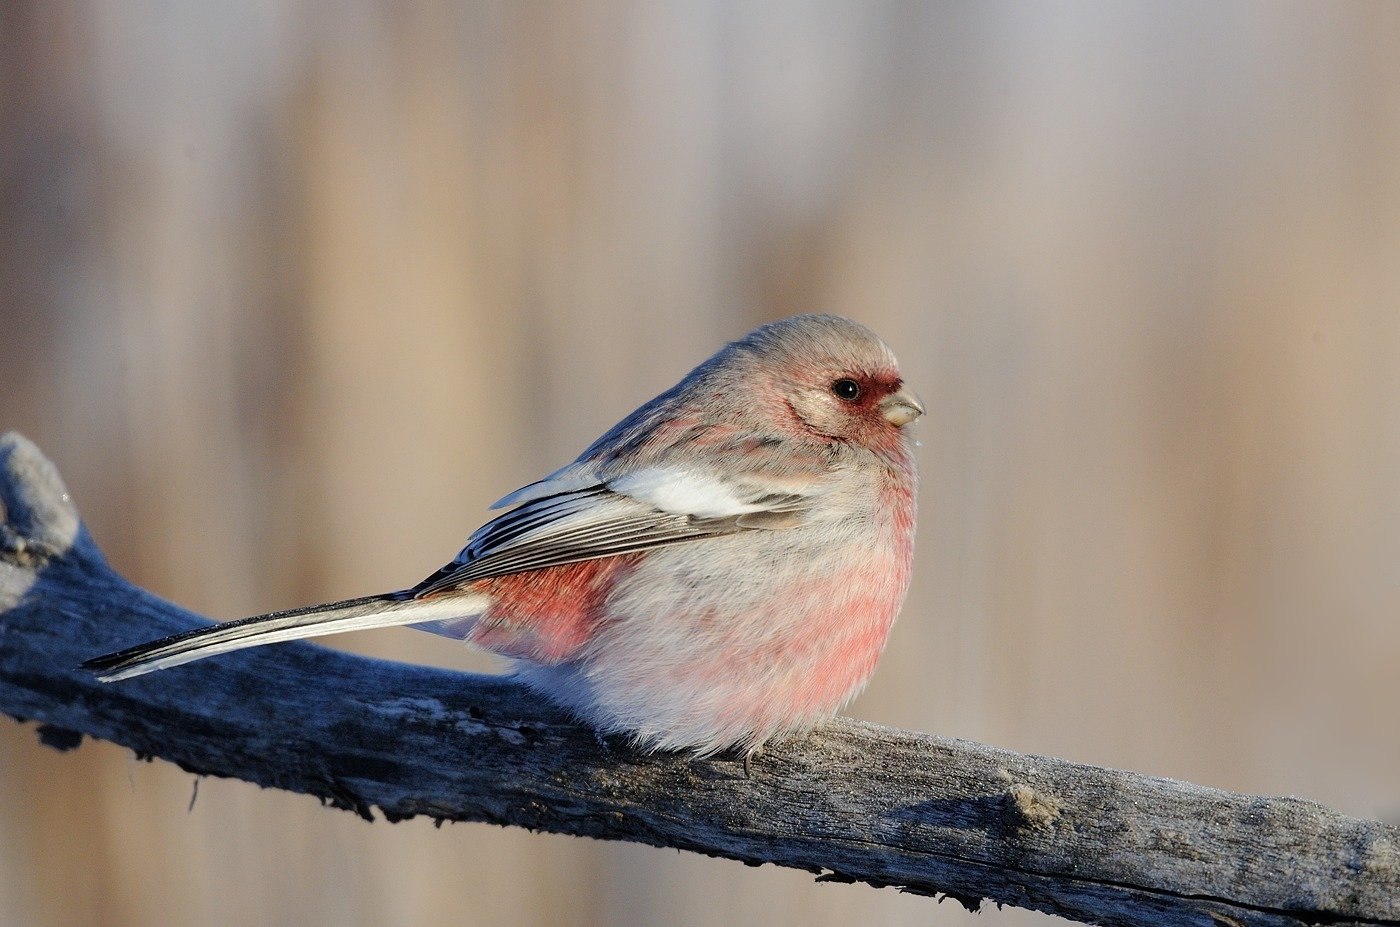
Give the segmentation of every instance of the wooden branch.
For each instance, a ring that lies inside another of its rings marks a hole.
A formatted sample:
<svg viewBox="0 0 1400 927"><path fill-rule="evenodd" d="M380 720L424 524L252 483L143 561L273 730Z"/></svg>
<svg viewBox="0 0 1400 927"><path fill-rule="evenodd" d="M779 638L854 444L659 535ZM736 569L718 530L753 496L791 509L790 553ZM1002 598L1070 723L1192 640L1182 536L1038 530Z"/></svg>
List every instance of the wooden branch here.
<svg viewBox="0 0 1400 927"><path fill-rule="evenodd" d="M89 734L202 775L224 776L313 795L372 820L376 806L390 822L418 815L637 842L808 870L825 880L858 881L931 895L948 894L974 910L984 899L1112 925L1236 925L1381 924L1400 927L1400 828L1346 817L1308 801L1254 797L840 719L810 737L768 748L746 772L742 761L642 755L598 738L511 681L365 659L302 643L261 648L116 684L101 685L77 666L84 658L196 625L202 620L127 583L111 571L87 534L54 468L30 442L10 433L0 445L0 712L38 723L43 742L70 750Z"/></svg>

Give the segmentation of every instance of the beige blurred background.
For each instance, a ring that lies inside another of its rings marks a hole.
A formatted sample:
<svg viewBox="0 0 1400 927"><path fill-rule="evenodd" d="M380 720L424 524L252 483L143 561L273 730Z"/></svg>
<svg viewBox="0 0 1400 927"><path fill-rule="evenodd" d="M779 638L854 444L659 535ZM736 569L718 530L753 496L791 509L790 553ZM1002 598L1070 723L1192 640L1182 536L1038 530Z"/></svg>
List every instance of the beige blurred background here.
<svg viewBox="0 0 1400 927"><path fill-rule="evenodd" d="M0 10L0 429L21 429L57 462L101 546L127 577L185 606L222 618L404 586L452 555L495 497L569 460L600 431L751 325L805 309L846 313L880 331L927 402L917 581L879 672L851 713L885 723L1257 793L1303 795L1359 816L1400 818L1400 3L458 3L26 3ZM231 782L193 778L101 743L64 755L38 746L32 727L0 722L0 925L973 924L959 906L665 851L476 826L370 825L305 798ZM365 652L477 669L491 665L427 634L387 631L340 641ZM1042 915L990 910L976 924L1041 924Z"/></svg>

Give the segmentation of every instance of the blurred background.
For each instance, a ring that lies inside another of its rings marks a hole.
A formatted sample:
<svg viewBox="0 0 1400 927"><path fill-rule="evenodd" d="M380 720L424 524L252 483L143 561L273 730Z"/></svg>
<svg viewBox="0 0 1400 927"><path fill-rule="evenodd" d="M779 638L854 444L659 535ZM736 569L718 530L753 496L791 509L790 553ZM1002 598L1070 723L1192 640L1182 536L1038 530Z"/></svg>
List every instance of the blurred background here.
<svg viewBox="0 0 1400 927"><path fill-rule="evenodd" d="M603 429L752 325L802 310L839 312L869 324L893 346L931 411L920 427L923 485L916 583L878 674L851 713L884 723L1245 791L1306 796L1360 817L1400 818L1400 3L1385 2L836 3L125 3L16 1L0 14L0 428L24 431L57 463L100 545L125 576L182 605L220 619L404 586L441 565L503 493L566 462ZM101 743L64 755L39 746L32 727L0 722L0 924L15 925L973 924L960 906L690 855L474 825L368 824L309 799L231 782L193 778ZM335 642L365 653L477 669L492 665L443 639L398 629ZM1051 923L1028 912L987 911L977 924Z"/></svg>

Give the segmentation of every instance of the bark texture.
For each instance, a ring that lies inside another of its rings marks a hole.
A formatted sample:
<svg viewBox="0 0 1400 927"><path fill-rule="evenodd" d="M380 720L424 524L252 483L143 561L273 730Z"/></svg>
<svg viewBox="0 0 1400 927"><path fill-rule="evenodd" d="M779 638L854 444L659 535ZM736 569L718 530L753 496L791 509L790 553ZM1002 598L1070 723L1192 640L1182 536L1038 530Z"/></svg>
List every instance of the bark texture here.
<svg viewBox="0 0 1400 927"><path fill-rule="evenodd" d="M257 649L106 686L77 667L85 658L196 625L203 620L126 582L109 568L91 540L53 467L29 441L10 433L0 445L0 712L38 724L39 737L58 749L72 749L86 735L123 744L142 756L169 760L196 774L224 776L313 795L372 820L376 808L391 822L417 815L631 841L808 870L827 880L857 881L931 895L948 894L973 909L985 901L1031 908L1090 923L1121 925L1205 925L1400 924L1400 827L1346 817L1310 801L1244 795L838 718L808 738L771 747L747 769L737 760L637 754L619 742L605 742L511 681L364 659L301 642Z"/></svg>

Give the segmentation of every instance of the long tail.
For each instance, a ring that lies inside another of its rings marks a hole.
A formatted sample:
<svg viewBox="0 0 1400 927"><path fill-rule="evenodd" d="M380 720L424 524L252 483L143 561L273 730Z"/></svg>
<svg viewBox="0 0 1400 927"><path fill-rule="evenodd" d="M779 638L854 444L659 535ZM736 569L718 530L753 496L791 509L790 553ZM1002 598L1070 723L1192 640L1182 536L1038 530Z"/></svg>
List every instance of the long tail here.
<svg viewBox="0 0 1400 927"><path fill-rule="evenodd" d="M299 639L367 629L466 618L482 610L489 600L484 596L461 594L412 599L409 593L392 593L270 613L189 631L88 660L81 666L95 673L101 681L109 682L133 677L239 649Z"/></svg>

